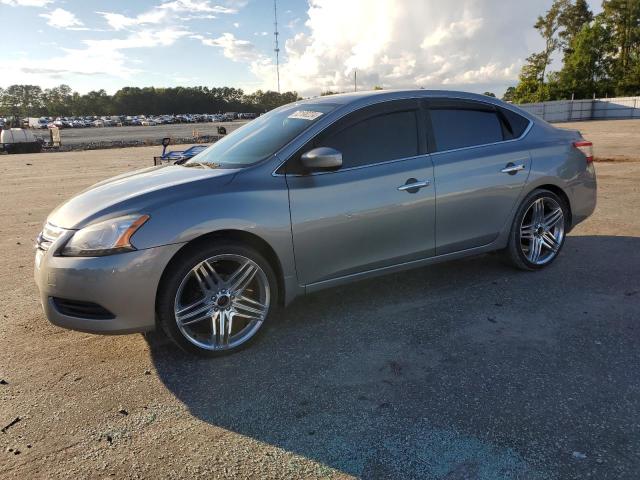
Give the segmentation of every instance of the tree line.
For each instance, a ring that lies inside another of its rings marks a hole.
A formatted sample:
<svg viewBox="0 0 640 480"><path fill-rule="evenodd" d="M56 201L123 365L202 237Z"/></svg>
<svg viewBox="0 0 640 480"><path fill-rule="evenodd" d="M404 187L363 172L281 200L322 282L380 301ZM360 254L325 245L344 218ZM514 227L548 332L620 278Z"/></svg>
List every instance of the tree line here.
<svg viewBox="0 0 640 480"><path fill-rule="evenodd" d="M602 5L603 11L597 15L593 14L586 0L554 0L549 10L538 18L534 26L545 42L542 51L531 54L522 68L517 85L509 88L502 99L515 103L527 103L576 98L577 99L640 95L640 0L603 0ZM548 71L556 58L562 59L560 70Z"/></svg>
<svg viewBox="0 0 640 480"><path fill-rule="evenodd" d="M74 91L67 85L46 89L33 85L13 85L4 89L0 87L0 116L14 116L29 117L50 116L55 117L96 115L100 116L113 115L152 115L169 114L242 112L261 113L299 99L297 92L257 91L248 95L241 89L227 87L211 88L202 86L192 87L159 88L151 87L140 88L134 87L125 87L110 95L103 90L91 91L83 95Z"/></svg>

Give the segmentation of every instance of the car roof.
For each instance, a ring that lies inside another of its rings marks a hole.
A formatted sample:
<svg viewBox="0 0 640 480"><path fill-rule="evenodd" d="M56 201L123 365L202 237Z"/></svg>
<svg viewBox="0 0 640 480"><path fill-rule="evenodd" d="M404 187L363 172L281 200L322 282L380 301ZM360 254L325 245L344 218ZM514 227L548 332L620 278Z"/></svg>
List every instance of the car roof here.
<svg viewBox="0 0 640 480"><path fill-rule="evenodd" d="M529 113L499 99L485 95L460 91L446 90L408 89L406 90L386 90L364 91L329 95L310 98L302 100L296 103L303 104L320 104L324 103L338 105L342 107L349 105L356 107L379 102L403 99L424 98L438 98L474 100L499 106L516 112L532 121L538 121L538 119Z"/></svg>
<svg viewBox="0 0 640 480"><path fill-rule="evenodd" d="M487 101L487 99L492 100L496 100L492 97L473 93L458 91L441 90L411 89L405 90L400 89L396 90L384 90L364 91L336 94L307 98L300 103L322 103L347 104L363 100L376 98L380 100L390 100L400 98L424 98L435 97L464 98Z"/></svg>

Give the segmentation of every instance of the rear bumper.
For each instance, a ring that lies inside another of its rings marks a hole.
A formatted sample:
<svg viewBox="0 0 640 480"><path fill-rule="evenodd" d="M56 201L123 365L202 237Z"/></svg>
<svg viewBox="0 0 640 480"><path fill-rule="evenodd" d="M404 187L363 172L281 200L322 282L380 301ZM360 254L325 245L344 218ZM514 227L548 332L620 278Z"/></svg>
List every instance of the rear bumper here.
<svg viewBox="0 0 640 480"><path fill-rule="evenodd" d="M572 228L588 218L595 210L597 202L597 183L595 169L592 162L580 176L579 180L572 185L571 192Z"/></svg>
<svg viewBox="0 0 640 480"><path fill-rule="evenodd" d="M183 244L175 244L102 257L81 258L53 256L51 250L44 252L38 250L36 254L35 279L40 293L42 305L47 318L53 324L64 328L94 333L115 334L149 331L155 329L155 309L156 293L163 271L171 259ZM69 300L96 303L113 314L112 318L99 319L68 315L61 312L52 299L54 297Z"/></svg>

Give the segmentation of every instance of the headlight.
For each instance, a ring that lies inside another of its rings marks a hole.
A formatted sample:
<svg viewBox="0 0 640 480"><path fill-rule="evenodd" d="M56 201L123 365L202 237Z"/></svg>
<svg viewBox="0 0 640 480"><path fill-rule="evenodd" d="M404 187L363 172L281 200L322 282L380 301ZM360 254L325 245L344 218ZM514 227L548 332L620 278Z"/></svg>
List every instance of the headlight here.
<svg viewBox="0 0 640 480"><path fill-rule="evenodd" d="M130 215L122 217L111 219L88 226L74 233L61 252L62 256L101 256L134 250L136 248L129 242L132 236L150 217L147 215Z"/></svg>

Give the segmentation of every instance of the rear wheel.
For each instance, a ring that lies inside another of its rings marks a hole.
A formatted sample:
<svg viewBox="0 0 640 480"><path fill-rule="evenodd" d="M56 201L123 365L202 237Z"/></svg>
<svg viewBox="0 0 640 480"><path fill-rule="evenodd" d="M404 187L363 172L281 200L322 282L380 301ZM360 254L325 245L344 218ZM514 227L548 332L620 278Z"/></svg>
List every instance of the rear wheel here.
<svg viewBox="0 0 640 480"><path fill-rule="evenodd" d="M526 270L538 270L552 263L557 257L564 243L568 208L563 200L553 192L543 189L534 191L528 195L522 203L514 219L510 234L509 243L506 253L511 263L518 268Z"/></svg>
<svg viewBox="0 0 640 480"><path fill-rule="evenodd" d="M159 292L157 308L162 327L171 339L184 350L204 356L214 356L234 352L248 345L262 329L269 316L274 309L277 297L277 284L275 274L267 261L256 251L248 247L224 243L190 250L176 260L167 273Z"/></svg>

